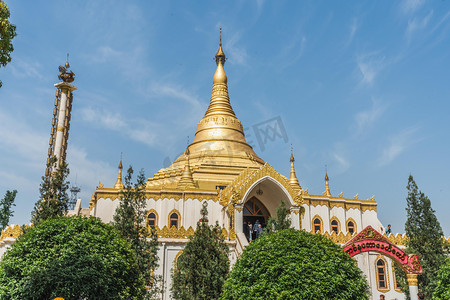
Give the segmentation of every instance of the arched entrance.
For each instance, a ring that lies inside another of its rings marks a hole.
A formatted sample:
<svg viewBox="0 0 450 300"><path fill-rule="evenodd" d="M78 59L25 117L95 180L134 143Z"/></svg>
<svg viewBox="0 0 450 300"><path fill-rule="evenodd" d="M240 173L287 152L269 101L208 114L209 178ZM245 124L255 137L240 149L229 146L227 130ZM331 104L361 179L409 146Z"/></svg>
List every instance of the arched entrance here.
<svg viewBox="0 0 450 300"><path fill-rule="evenodd" d="M244 205L243 213L244 221L245 222L255 224L257 220L258 221L265 227L270 216L269 212L263 204L255 197L253 197L247 201Z"/></svg>
<svg viewBox="0 0 450 300"><path fill-rule="evenodd" d="M244 204L243 211L243 231L248 241L249 240L254 240L257 236L257 230L260 224L262 229L266 226L268 219L270 215L267 209L262 202L253 196Z"/></svg>
<svg viewBox="0 0 450 300"><path fill-rule="evenodd" d="M343 246L343 251L346 252L351 257L362 253L371 251L379 253L390 258L395 262L402 267L406 274L410 293L411 300L418 300L417 293L418 293L417 278L418 274L422 273L422 266L421 266L417 255L409 255L375 230L370 226L368 226ZM377 264L377 268L383 266ZM385 278L384 274L379 278Z"/></svg>

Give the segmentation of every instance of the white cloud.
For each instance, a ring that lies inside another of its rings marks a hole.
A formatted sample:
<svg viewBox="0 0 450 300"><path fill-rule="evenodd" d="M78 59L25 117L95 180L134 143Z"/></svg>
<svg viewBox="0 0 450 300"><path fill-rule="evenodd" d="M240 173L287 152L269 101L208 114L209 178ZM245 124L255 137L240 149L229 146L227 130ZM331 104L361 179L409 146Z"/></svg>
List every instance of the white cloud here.
<svg viewBox="0 0 450 300"><path fill-rule="evenodd" d="M19 58L15 58L14 63L9 65L10 68L13 75L17 78L21 78L21 79L30 77L39 78L44 78L39 70L41 67L40 63L36 62L28 62L24 60Z"/></svg>
<svg viewBox="0 0 450 300"><path fill-rule="evenodd" d="M81 115L84 120L93 123L95 123L106 129L117 132L124 136L128 137L135 141L142 143L150 147L156 146L158 139L156 139L156 132L160 132L160 125L152 123L144 119L132 118L134 119L128 119L119 113L107 111L106 109L98 110L90 107L81 109Z"/></svg>
<svg viewBox="0 0 450 300"><path fill-rule="evenodd" d="M423 0L405 0L401 3L400 7L403 13L408 14L414 13L417 10L423 5L425 1Z"/></svg>
<svg viewBox="0 0 450 300"><path fill-rule="evenodd" d="M416 17L413 18L408 21L408 23L406 31L406 35L409 41L410 40L411 40L415 32L416 32L425 28L428 24L433 14L433 10L431 10L426 16L422 18Z"/></svg>
<svg viewBox="0 0 450 300"><path fill-rule="evenodd" d="M84 200L82 201L89 201L99 182L100 181L108 187L112 187L114 184L117 177L117 169L105 162L101 161L95 161L88 158L86 150L75 145L70 145L68 149L67 159L71 173L69 177L72 185L76 185L81 187L81 194L77 195ZM83 207L87 207L88 202L83 203Z"/></svg>
<svg viewBox="0 0 450 300"><path fill-rule="evenodd" d="M109 46L101 46L97 48L96 53L92 55L89 57L92 63L103 63L112 61L117 59L124 55L123 53L114 49Z"/></svg>
<svg viewBox="0 0 450 300"><path fill-rule="evenodd" d="M182 100L190 104L196 106L194 107L199 108L203 106L201 102L199 100L197 95L194 95L189 92L182 87L178 85L170 84L156 84L152 85L151 90L157 95L161 96L165 96Z"/></svg>
<svg viewBox="0 0 450 300"><path fill-rule="evenodd" d="M232 64L245 65L248 57L246 49L239 44L239 42L241 38L241 34L240 32L236 32L230 36L226 36L228 37L224 40L224 49L226 49L226 53L227 57Z"/></svg>
<svg viewBox="0 0 450 300"><path fill-rule="evenodd" d="M361 82L367 84L371 85L374 83L375 79L380 71L387 65L385 57L379 56L377 52L370 53L364 54L357 57L357 65L360 72L362 76Z"/></svg>
<svg viewBox="0 0 450 300"><path fill-rule="evenodd" d="M298 34L293 36L290 40L285 43L285 46L281 50L277 57L275 64L277 68L283 69L290 66L294 65L302 56L306 47L307 39L304 35Z"/></svg>
<svg viewBox="0 0 450 300"><path fill-rule="evenodd" d="M12 117L10 113L0 111L0 139L3 143L0 143L0 149L13 155L22 157L22 159L33 162L39 161L41 159L43 151L46 147L50 134L46 135L35 131L32 126L27 125L26 120L15 117Z"/></svg>
<svg viewBox="0 0 450 300"><path fill-rule="evenodd" d="M356 17L352 19L352 22L350 26L350 30L348 39L346 44L345 47L348 47L351 43L352 42L355 35L359 27L359 23L357 18Z"/></svg>
<svg viewBox="0 0 450 300"><path fill-rule="evenodd" d="M382 153L378 161L378 166L383 166L387 165L393 161L401 154L410 147L418 142L422 139L417 138L417 132L419 128L417 127L412 127L404 130L393 136L389 137L389 141L382 151Z"/></svg>
<svg viewBox="0 0 450 300"><path fill-rule="evenodd" d="M342 173L346 171L350 166L350 164L348 160L344 158L342 154L334 153L333 152L332 156L338 164L338 169L336 173Z"/></svg>
<svg viewBox="0 0 450 300"><path fill-rule="evenodd" d="M179 85L171 84L154 83L148 88L146 96L156 97L160 101L167 98L172 100L175 104L177 100L183 102L178 105L181 109L170 111L170 118L165 117L166 112L160 112L157 119L152 119L152 121L139 117L124 115L118 112L109 110L103 106L101 109L90 107L81 108L81 115L84 120L106 129L119 133L120 135L153 148L155 147L159 149L166 150L171 147L171 143L175 142L179 138L180 131L184 131L187 127L192 126L201 119L201 113L203 110L204 104L200 102L199 97L188 90Z"/></svg>
<svg viewBox="0 0 450 300"><path fill-rule="evenodd" d="M369 109L364 111L358 112L355 116L355 120L358 134L361 133L373 124L384 112L386 108L386 106L384 106L380 105L378 101L374 100L372 100L372 107Z"/></svg>

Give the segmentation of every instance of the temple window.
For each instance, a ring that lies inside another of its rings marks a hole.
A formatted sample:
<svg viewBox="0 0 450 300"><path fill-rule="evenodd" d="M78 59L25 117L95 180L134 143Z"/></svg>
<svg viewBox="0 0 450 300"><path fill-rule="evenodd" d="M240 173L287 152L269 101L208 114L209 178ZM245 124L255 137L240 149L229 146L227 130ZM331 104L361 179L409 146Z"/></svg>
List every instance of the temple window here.
<svg viewBox="0 0 450 300"><path fill-rule="evenodd" d="M353 221L348 221L347 226L347 232L350 232L348 233L353 234L355 231L355 226Z"/></svg>
<svg viewBox="0 0 450 300"><path fill-rule="evenodd" d="M339 230L339 225L337 220L332 220L331 223L331 230L337 234L338 234Z"/></svg>
<svg viewBox="0 0 450 300"><path fill-rule="evenodd" d="M174 212L170 214L169 219L169 228L175 227L177 230L179 227L179 214L176 212Z"/></svg>
<svg viewBox="0 0 450 300"><path fill-rule="evenodd" d="M389 289L388 286L386 270L386 262L381 258L379 258L376 262L376 272L378 289L381 290L385 290Z"/></svg>
<svg viewBox="0 0 450 300"><path fill-rule="evenodd" d="M315 233L319 232L320 234L322 231L322 223L320 219L319 218L315 218L313 221L313 225L314 231Z"/></svg>
<svg viewBox="0 0 450 300"><path fill-rule="evenodd" d="M156 212L152 211L149 214L148 212L147 219L147 224L149 227L154 228L157 226L157 217Z"/></svg>

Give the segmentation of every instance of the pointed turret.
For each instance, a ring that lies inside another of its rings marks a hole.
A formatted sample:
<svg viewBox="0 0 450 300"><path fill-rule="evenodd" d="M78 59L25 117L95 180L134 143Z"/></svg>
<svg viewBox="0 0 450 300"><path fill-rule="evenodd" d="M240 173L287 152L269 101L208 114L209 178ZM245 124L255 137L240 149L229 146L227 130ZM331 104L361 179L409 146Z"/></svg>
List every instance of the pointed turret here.
<svg viewBox="0 0 450 300"><path fill-rule="evenodd" d="M124 187L122 180L122 170L123 168L122 163L122 159L121 159L118 167L119 171L118 170L118 175L117 180L114 186L115 189L123 189Z"/></svg>
<svg viewBox="0 0 450 300"><path fill-rule="evenodd" d="M295 159L294 158L292 148L291 150L291 154L290 161L291 165L289 183L290 185L295 188L300 188L301 190L301 187L298 180L296 176L294 164Z"/></svg>
<svg viewBox="0 0 450 300"><path fill-rule="evenodd" d="M190 172L189 158L190 152L188 147L185 152L185 157L186 157L185 161L185 165L183 174L179 182L178 183L178 187L179 189L188 190L194 189L196 188L191 171Z"/></svg>
<svg viewBox="0 0 450 300"><path fill-rule="evenodd" d="M326 171L325 180L325 193L324 191L323 195L330 196L331 196L331 194L329 186L329 178L327 174L327 173Z"/></svg>

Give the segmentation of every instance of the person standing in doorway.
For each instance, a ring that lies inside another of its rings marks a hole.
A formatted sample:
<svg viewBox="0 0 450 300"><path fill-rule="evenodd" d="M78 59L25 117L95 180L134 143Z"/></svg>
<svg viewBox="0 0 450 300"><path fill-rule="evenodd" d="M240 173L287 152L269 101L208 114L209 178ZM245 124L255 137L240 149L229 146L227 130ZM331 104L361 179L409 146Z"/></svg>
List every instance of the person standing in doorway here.
<svg viewBox="0 0 450 300"><path fill-rule="evenodd" d="M253 239L256 239L257 237L257 232L260 225L259 219L258 218L253 226Z"/></svg>

